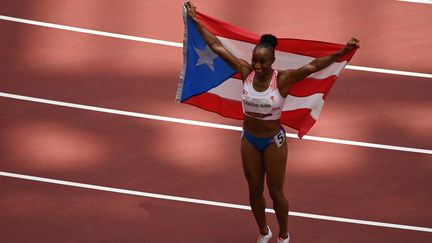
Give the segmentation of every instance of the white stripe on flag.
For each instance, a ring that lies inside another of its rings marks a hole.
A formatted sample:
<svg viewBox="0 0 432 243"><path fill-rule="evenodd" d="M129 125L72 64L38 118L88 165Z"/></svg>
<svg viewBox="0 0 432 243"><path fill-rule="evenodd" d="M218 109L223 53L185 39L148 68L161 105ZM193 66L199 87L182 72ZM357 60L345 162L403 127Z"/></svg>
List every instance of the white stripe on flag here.
<svg viewBox="0 0 432 243"><path fill-rule="evenodd" d="M311 62L317 58L285 52L280 51L276 51L276 60L274 66L275 68L280 70L293 69L297 69ZM217 37L223 44L232 54L238 58L251 62L253 48L257 45L249 43L230 39L222 37ZM341 71L348 62L344 61L342 62L335 62L328 67L324 69L309 76L309 77L319 79L324 79L328 77L333 75L338 76Z"/></svg>
<svg viewBox="0 0 432 243"><path fill-rule="evenodd" d="M289 111L293 110L306 108L307 109L311 109L311 115L316 121L322 109L324 102L322 93L317 93L312 95L304 97L297 97L289 95L287 97L282 111ZM208 91L210 93L217 95L222 98L229 99L236 101L241 102L241 92L243 88L242 82L238 79L230 78L218 86Z"/></svg>
<svg viewBox="0 0 432 243"><path fill-rule="evenodd" d="M283 111L288 111L307 108L305 109L311 109L311 111L310 115L316 120L317 120L324 104L323 95L322 93L317 93L312 95L304 97L297 97L289 95L287 96L283 109Z"/></svg>
<svg viewBox="0 0 432 243"><path fill-rule="evenodd" d="M208 91L208 93L212 93L217 95L223 98L229 99L242 102L241 101L241 93L243 89L243 84L241 80L233 78L230 78L218 86Z"/></svg>

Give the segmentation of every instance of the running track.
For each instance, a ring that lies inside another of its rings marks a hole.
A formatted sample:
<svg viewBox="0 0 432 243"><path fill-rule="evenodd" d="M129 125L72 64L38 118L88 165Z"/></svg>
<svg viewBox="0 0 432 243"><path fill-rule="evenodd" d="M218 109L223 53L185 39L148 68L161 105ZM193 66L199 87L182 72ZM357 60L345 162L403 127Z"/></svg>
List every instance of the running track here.
<svg viewBox="0 0 432 243"><path fill-rule="evenodd" d="M186 105L175 104L174 100L182 59L182 48L114 38L0 20L0 127L0 236L3 242L254 242L256 231L251 212L247 210L207 205L208 201L247 206L247 187L242 175L239 151L240 121L223 118ZM331 138L416 149L425 152L412 152L290 138L286 190L290 204L289 230L294 242L430 242L432 238L432 213L430 209L432 179L431 78L350 70L345 70L331 92L319 120L309 135L321 138ZM350 65L432 74L429 58L432 54L430 28L432 5L387 1L305 1L289 4L276 1L195 1L201 11L259 33L270 32L276 35L343 43L353 35L361 39L361 48ZM0 15L95 30L180 43L182 39L181 1L68 1L4 1L0 2ZM29 97L121 111L117 114L53 105L5 97L9 94ZM150 119L144 114L235 126L228 130ZM323 215L391 224L385 227L322 219ZM69 182L74 182L107 187L94 190L71 186ZM274 214L269 213L269 225L277 232L277 226ZM178 196L183 202L161 199L160 195ZM320 215L318 220L299 213ZM191 203L189 199L202 199L206 202ZM136 116L126 116L124 111L135 112ZM396 225L415 226L406 230ZM40 178L56 179L54 184ZM126 194L121 194L117 189L127 189ZM28 174L39 178L21 178ZM157 198L142 193L155 193Z"/></svg>

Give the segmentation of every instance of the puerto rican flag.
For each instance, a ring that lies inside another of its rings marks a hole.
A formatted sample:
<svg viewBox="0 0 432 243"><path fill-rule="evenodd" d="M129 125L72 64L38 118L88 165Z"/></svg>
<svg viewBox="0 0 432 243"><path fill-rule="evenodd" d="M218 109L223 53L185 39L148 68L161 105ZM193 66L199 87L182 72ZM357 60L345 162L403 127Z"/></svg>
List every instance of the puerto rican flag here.
<svg viewBox="0 0 432 243"><path fill-rule="evenodd" d="M243 114L241 100L241 94L243 87L240 75L212 51L206 44L197 29L193 21L187 14L187 10L184 7L183 16L185 26L183 47L184 53L184 63L177 92L176 102L190 104L201 108L205 110L215 112L225 117L237 119L243 119ZM316 122L321 112L326 97L339 74L354 54L356 49L350 52L328 67L293 85L290 89L287 96L280 120L281 123L298 131L299 138L305 135ZM319 57L326 56L338 51L345 45L317 41L283 38L279 38L276 53L276 60L273 66L276 70L297 69ZM231 53L238 58L250 61L253 48L259 43L260 35L248 31L198 12L197 15L207 29L216 36Z"/></svg>

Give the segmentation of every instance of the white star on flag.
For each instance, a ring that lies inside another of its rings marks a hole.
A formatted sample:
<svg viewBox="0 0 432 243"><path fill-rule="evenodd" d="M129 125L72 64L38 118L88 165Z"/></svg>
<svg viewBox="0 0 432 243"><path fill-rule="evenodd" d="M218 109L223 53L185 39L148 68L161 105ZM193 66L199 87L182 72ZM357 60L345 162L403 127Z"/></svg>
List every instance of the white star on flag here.
<svg viewBox="0 0 432 243"><path fill-rule="evenodd" d="M205 64L213 71L215 71L214 66L214 58L215 60L218 56L210 49L208 45L205 46L207 47L203 50L201 50L195 47L194 48L196 52L199 56L199 59L196 65L198 66L199 65Z"/></svg>

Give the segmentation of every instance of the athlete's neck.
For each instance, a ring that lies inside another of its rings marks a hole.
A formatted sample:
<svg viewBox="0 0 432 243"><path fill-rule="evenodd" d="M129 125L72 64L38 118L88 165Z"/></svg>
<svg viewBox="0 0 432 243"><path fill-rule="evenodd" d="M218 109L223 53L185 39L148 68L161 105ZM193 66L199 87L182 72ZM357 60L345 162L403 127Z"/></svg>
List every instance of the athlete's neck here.
<svg viewBox="0 0 432 243"><path fill-rule="evenodd" d="M266 83L270 80L271 80L274 70L272 68L271 71L260 73L255 73L255 77L256 81L258 81L260 83Z"/></svg>

